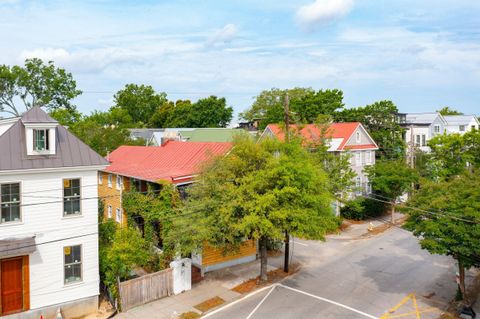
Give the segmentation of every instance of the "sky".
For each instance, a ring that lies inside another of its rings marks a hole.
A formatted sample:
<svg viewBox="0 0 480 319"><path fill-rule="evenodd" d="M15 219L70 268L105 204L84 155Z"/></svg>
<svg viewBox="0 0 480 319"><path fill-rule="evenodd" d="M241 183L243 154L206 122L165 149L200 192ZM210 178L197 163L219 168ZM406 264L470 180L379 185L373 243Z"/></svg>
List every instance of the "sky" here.
<svg viewBox="0 0 480 319"><path fill-rule="evenodd" d="M94 109L107 110L113 103L113 95L127 83L152 85L156 90L166 92L170 99L196 99L213 95L225 97L237 114L250 106L254 98L261 90L273 88L311 87L317 89L343 89L346 107L356 107L387 99L393 101L402 112L420 112L435 111L446 105L466 113L480 113L480 1L464 0L310 0L148 1L114 1L106 0L88 1L38 1L0 0L0 64L21 65L26 58L36 57L49 60L71 72L83 94L74 101L81 112L88 113Z"/></svg>

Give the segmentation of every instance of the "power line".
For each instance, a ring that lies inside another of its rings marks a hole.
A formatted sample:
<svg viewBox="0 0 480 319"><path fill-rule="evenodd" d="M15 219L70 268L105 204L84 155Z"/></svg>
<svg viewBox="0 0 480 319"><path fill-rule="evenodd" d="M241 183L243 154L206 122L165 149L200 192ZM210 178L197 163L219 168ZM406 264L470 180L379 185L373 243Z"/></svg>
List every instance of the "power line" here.
<svg viewBox="0 0 480 319"><path fill-rule="evenodd" d="M435 212L429 211L415 207L408 206L402 204L401 206L406 208L423 212L432 215L437 215L465 222L475 224L480 224L480 222L478 222L474 220L469 220L458 217L451 214L450 215L442 212ZM389 204L393 204L392 203L391 201L382 200L377 198L364 195L359 195L362 197L373 200Z"/></svg>

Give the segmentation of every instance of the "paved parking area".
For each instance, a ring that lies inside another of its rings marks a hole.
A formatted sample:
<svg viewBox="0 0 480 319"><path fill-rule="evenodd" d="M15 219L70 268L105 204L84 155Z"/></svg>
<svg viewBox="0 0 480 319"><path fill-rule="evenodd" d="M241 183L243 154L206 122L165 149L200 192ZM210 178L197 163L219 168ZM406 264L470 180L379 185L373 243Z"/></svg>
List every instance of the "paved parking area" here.
<svg viewBox="0 0 480 319"><path fill-rule="evenodd" d="M332 238L325 243L310 241L297 241L294 250L294 259L300 260L304 266L299 273L277 285L259 292L209 314L204 318L215 319L225 318L232 319L257 319L264 318L285 319L289 318L302 319L316 318L321 319L386 318L411 318L432 319L437 318L446 305L454 296L456 287L454 279L455 271L453 260L447 257L431 255L419 247L417 240L409 232L393 227L382 234L370 238L355 240L336 240Z"/></svg>

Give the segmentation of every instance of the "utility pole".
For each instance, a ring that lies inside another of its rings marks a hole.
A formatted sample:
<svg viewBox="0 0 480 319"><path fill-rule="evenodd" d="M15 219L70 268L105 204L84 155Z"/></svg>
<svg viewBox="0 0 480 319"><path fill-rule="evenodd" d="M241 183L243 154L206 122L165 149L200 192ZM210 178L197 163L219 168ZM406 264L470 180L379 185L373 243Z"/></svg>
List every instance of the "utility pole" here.
<svg viewBox="0 0 480 319"><path fill-rule="evenodd" d="M289 99L288 92L286 92L284 104L284 109L285 131L285 142L288 143L289 141ZM285 230L285 241L284 262L284 272L287 273L289 272L289 255L290 257L289 250L289 235L288 230Z"/></svg>

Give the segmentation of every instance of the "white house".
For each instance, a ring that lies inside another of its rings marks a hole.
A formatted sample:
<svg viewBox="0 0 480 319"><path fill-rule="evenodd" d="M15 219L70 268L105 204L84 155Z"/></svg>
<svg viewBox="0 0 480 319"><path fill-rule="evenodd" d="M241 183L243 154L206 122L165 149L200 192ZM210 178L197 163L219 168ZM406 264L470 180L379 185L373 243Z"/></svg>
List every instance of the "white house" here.
<svg viewBox="0 0 480 319"><path fill-rule="evenodd" d="M98 251L98 202L97 171L104 169L108 165L106 161L36 106L19 118L0 120L0 274L0 315L9 318L52 318L59 307L66 318L79 317L96 311L98 306L99 284Z"/></svg>
<svg viewBox="0 0 480 319"><path fill-rule="evenodd" d="M411 145L413 138L413 146L418 149L425 152L429 152L428 141L437 135L446 133L447 134L458 133L462 134L473 129L480 129L480 124L477 118L473 115L462 115L444 116L437 112L427 112L425 113L404 113L398 114L399 123L405 130L405 141L407 145Z"/></svg>
<svg viewBox="0 0 480 319"><path fill-rule="evenodd" d="M378 148L376 143L360 122L348 122L346 123L331 123L323 133L316 124L309 124L299 127L295 125L290 126L292 130L297 130L304 140L311 142L315 142L322 138L326 138L329 147L328 151L339 155L346 154L351 155L350 162L351 169L356 173L355 181L357 192L362 192L367 194L371 193L371 187L366 174L364 170L366 166L375 164L375 153ZM275 124L269 124L265 129L260 138L273 137L283 140L285 135L283 128L279 125Z"/></svg>
<svg viewBox="0 0 480 319"><path fill-rule="evenodd" d="M405 141L407 145L412 145L424 152L429 152L428 141L436 135L446 133L448 124L444 117L439 112L427 112L425 113L411 113L399 114L400 121L399 123L405 130Z"/></svg>
<svg viewBox="0 0 480 319"><path fill-rule="evenodd" d="M443 116L447 123L446 130L447 128L447 133L456 133L463 134L466 132L477 129L480 129L480 123L477 117L473 115L454 115L450 116Z"/></svg>

